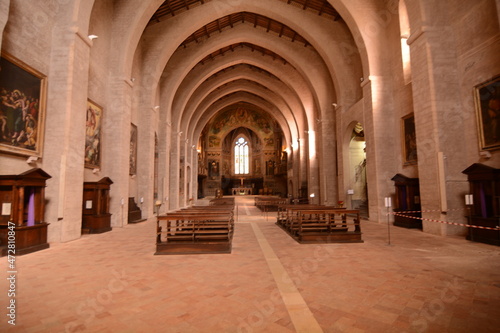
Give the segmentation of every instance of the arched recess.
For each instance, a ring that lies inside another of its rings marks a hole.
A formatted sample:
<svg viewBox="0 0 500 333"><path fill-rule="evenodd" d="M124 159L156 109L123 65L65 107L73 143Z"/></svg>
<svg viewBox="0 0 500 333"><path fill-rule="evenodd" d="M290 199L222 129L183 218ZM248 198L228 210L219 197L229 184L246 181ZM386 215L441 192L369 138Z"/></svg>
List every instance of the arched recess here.
<svg viewBox="0 0 500 333"><path fill-rule="evenodd" d="M348 127L345 136L349 150L346 150L349 158L344 158L344 162L345 178L344 180L346 188L346 204L348 208L355 209L359 209L362 216L368 218L368 191L366 173L366 142L363 125L358 122L352 122Z"/></svg>
<svg viewBox="0 0 500 333"><path fill-rule="evenodd" d="M209 166L207 173L207 181L201 184L201 188L205 189L204 196L211 195L214 188L221 188L226 195L234 194L234 189L246 188L246 194L256 193L265 187L276 189L279 177L278 168L283 171L286 180L286 160L282 167L280 159L286 145L286 140L281 126L272 114L252 103L235 101L216 112L206 123L200 137L197 141L206 143L199 148L205 160L197 162ZM248 154L245 160L248 169L244 172L236 172L237 165L235 157L240 137L248 148ZM272 162L273 172L266 172L266 162ZM286 181L282 186L278 186L282 195L286 195Z"/></svg>

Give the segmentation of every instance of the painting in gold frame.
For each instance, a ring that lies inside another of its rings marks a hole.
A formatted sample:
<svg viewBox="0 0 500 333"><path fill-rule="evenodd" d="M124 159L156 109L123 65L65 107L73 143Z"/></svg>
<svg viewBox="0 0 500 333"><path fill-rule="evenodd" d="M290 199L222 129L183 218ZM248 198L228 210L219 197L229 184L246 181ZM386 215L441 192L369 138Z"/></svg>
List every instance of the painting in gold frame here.
<svg viewBox="0 0 500 333"><path fill-rule="evenodd" d="M402 118L402 127L403 149L403 160L405 165L410 165L418 163L417 155L416 132L415 125L415 121L414 114L412 113Z"/></svg>
<svg viewBox="0 0 500 333"><path fill-rule="evenodd" d="M96 168L100 168L101 162L101 135L102 125L103 109L97 104L89 99L87 102L86 121L86 128L85 151L85 167L94 169Z"/></svg>
<svg viewBox="0 0 500 333"><path fill-rule="evenodd" d="M19 155L41 157L44 134L44 128L46 105L47 77L31 67L8 53L2 52L0 60L0 152L4 152Z"/></svg>
<svg viewBox="0 0 500 333"><path fill-rule="evenodd" d="M131 124L130 141L130 165L129 174L132 175L136 175L137 169L137 141L138 139L137 126L133 124Z"/></svg>
<svg viewBox="0 0 500 333"><path fill-rule="evenodd" d="M474 88L476 112L479 135L480 150L492 150L500 148L500 75L497 76L489 80L478 85Z"/></svg>

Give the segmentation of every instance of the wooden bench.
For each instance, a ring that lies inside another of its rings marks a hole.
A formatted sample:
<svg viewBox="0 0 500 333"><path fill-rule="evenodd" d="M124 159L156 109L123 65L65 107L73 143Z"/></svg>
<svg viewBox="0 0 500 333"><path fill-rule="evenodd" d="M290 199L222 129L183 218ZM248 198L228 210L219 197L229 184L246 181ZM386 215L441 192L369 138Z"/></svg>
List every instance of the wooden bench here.
<svg viewBox="0 0 500 333"><path fill-rule="evenodd" d="M289 229L299 222L299 216L298 212L306 210L319 209L336 209L336 207L332 206L317 205L309 204L287 204L285 205L279 205L278 207L277 220L277 224L285 228Z"/></svg>
<svg viewBox="0 0 500 333"><path fill-rule="evenodd" d="M276 197L265 196L263 197L255 197L254 200L254 205L262 211L268 212L273 211L277 211L279 205L283 205L288 203L288 199Z"/></svg>
<svg viewBox="0 0 500 333"><path fill-rule="evenodd" d="M231 251L234 226L234 218L232 210L226 210L222 211L209 209L189 209L172 212L158 217L157 226L157 231L156 254L185 254L208 253L230 253Z"/></svg>
<svg viewBox="0 0 500 333"><path fill-rule="evenodd" d="M235 206L235 199L233 198L214 198L209 201L209 205L211 206L218 205L222 205Z"/></svg>
<svg viewBox="0 0 500 333"><path fill-rule="evenodd" d="M319 205L284 205L279 207L278 215L276 224L286 231L290 236L300 243L347 243L362 242L359 212L358 210L349 210L341 208L323 206Z"/></svg>

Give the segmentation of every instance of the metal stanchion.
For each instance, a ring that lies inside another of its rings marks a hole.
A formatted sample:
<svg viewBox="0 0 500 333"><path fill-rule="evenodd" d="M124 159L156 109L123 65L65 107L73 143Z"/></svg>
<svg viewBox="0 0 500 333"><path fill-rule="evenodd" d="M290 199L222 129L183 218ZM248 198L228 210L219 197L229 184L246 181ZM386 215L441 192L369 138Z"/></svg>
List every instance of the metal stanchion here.
<svg viewBox="0 0 500 333"><path fill-rule="evenodd" d="M389 215L391 206L392 206L391 202L391 198L390 197L386 197L385 200L385 206L387 209L387 219L388 237L388 245L391 245L390 236L390 217Z"/></svg>
<svg viewBox="0 0 500 333"><path fill-rule="evenodd" d="M473 195L471 194L466 194L465 197L465 203L467 207L468 213L468 219L469 225L472 225L472 215L471 217L472 212L471 209L473 205ZM473 241L473 232L472 228L469 228L470 238L471 241Z"/></svg>

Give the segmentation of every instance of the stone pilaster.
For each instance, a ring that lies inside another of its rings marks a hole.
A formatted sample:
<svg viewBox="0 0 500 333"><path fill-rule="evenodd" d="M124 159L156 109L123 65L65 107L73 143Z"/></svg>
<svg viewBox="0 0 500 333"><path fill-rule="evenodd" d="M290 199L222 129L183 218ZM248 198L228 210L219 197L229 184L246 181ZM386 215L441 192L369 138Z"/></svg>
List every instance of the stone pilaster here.
<svg viewBox="0 0 500 333"><path fill-rule="evenodd" d="M180 175L180 139L181 133L174 130L171 134L170 157L169 169L170 175L169 193L168 206L170 210L177 209L179 206L179 197Z"/></svg>
<svg viewBox="0 0 500 333"><path fill-rule="evenodd" d="M318 133L314 129L309 131L308 143L309 145L307 162L308 164L308 189L310 197L309 198L310 202L316 204L320 204L321 194L321 190L319 185L320 181L319 176L319 160L321 157L319 156L318 143L319 138L317 138Z"/></svg>
<svg viewBox="0 0 500 333"><path fill-rule="evenodd" d="M47 113L46 120L51 131L45 136L45 148L43 158L43 167L53 177L48 184L45 194L51 199L47 206L46 217L51 224L49 228L48 240L65 242L79 238L81 234L82 207L84 164L85 132L89 56L92 43L75 29L59 28L54 31L53 48L51 56L48 91Z"/></svg>
<svg viewBox="0 0 500 333"><path fill-rule="evenodd" d="M9 14L10 0L0 0L0 48L1 50L3 32L8 20Z"/></svg>
<svg viewBox="0 0 500 333"><path fill-rule="evenodd" d="M460 106L460 100L454 43L453 38L443 39L442 35L449 35L444 27L423 26L413 33L408 40L410 46L412 63L414 107L417 138L418 160L421 202L424 219L447 220L452 215L447 215L447 210L460 207L449 207L450 198L458 197L467 191L466 177L460 172L468 166L463 164L462 155L457 147L465 130L464 125L463 113ZM423 228L425 232L442 235L451 234L463 234L463 229L434 222L423 221ZM456 214L454 218L461 219Z"/></svg>
<svg viewBox="0 0 500 333"><path fill-rule="evenodd" d="M338 198L337 159L337 146L336 139L337 133L334 119L335 115L334 111L323 112L321 123L321 131L319 137L321 139L320 160L321 165L320 170L321 197L322 198L320 203L328 205L334 205Z"/></svg>
<svg viewBox="0 0 500 333"><path fill-rule="evenodd" d="M159 108L151 107L146 107L142 109L137 117L138 133L137 160L137 182L138 190L137 197L145 199L141 206L142 213L142 217L146 218L154 216L154 200L153 196L154 188L154 167L155 159L154 155L155 143L155 124L158 120L158 116Z"/></svg>
<svg viewBox="0 0 500 333"><path fill-rule="evenodd" d="M393 195L394 189L393 185L390 179L396 174L398 166L394 163L396 154L400 154L401 148L394 145L396 136L400 135L399 127L395 126L394 114L390 96L390 78L378 76L370 76L368 80L364 80L361 85L363 89L365 124L364 124L366 140L367 172L369 211L370 220L382 222L386 219L386 209L384 205L384 198Z"/></svg>
<svg viewBox="0 0 500 333"><path fill-rule="evenodd" d="M112 214L111 223L111 227L122 227L128 223L129 172L130 168L130 144L131 102L133 83L127 78L119 75L111 77L110 82L108 96L110 96L110 101L107 108L103 110L103 127L102 168L101 173L111 178L114 183L111 185L110 198L110 205Z"/></svg>

